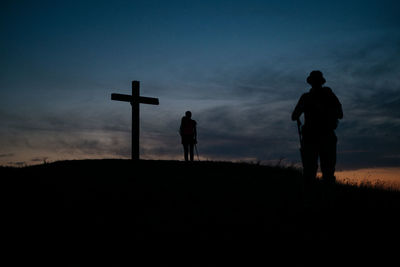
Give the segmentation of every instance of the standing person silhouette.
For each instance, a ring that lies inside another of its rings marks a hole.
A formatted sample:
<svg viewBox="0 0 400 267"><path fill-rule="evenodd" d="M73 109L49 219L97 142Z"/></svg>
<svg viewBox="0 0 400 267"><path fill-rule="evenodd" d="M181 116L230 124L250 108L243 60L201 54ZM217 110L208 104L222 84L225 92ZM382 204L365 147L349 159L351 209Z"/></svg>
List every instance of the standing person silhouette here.
<svg viewBox="0 0 400 267"><path fill-rule="evenodd" d="M191 119L192 115L191 111L186 111L184 117L182 117L180 127L180 131L179 131L181 138L181 142L183 146L184 150L184 157L185 161L189 161L188 155L190 152L190 161L194 161L194 145L197 144L197 132L196 125L197 125L196 121Z"/></svg>
<svg viewBox="0 0 400 267"><path fill-rule="evenodd" d="M304 112L304 124L302 128L303 152L302 151L303 161L303 176L306 183L310 182L316 178L318 167L318 157L320 160L320 165L323 179L325 182L334 183L336 179L334 175L336 162L336 154L337 138L335 132L338 124L338 120L343 118L343 113L341 104L336 96L329 87L322 86L326 82L321 71L312 71L306 80L312 87L309 92L303 94L300 98L292 114L292 120L297 121Z"/></svg>

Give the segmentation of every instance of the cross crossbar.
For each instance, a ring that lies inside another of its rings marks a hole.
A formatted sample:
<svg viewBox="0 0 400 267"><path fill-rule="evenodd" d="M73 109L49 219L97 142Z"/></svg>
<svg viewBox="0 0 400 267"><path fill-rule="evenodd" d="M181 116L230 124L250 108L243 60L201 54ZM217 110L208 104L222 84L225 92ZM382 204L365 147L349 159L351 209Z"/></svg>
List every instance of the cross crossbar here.
<svg viewBox="0 0 400 267"><path fill-rule="evenodd" d="M133 102L133 97L130 95L113 93L111 95L111 100L121 101L128 102ZM157 105L159 105L159 99L157 98L147 97L139 96L139 103Z"/></svg>

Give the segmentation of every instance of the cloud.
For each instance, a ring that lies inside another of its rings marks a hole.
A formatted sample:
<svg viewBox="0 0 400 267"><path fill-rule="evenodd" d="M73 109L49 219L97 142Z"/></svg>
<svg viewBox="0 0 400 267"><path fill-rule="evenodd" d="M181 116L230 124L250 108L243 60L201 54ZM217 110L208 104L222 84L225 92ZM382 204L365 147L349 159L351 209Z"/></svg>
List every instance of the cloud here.
<svg viewBox="0 0 400 267"><path fill-rule="evenodd" d="M293 158L286 148L295 146L296 130L294 125L290 121L290 114L287 108L288 102L279 102L272 105L268 105L256 103L251 103L247 106L238 102L230 105L223 105L207 108L193 113L193 118L198 122L198 147L203 157L210 159L250 159L263 161L282 158ZM166 127L158 130L165 135L160 136L163 141L156 147L148 147L147 153L151 153L155 154L160 153L164 154L169 152L177 155L181 155L180 139L178 135ZM175 128L179 128L178 120L171 121L165 125L177 124ZM293 151L297 154L297 148Z"/></svg>
<svg viewBox="0 0 400 267"><path fill-rule="evenodd" d="M164 91L160 88L153 89L160 94L161 106L142 113L141 130L141 155L145 158L181 158L182 150L178 133L180 118L187 107L193 110L193 119L198 121L199 139L198 149L202 157L210 159L229 159L233 160L248 159L266 162L284 158L289 162L300 162L296 124L290 120L290 115L300 95L309 88L305 81L307 75L314 68L323 70L328 82L342 103L345 115L338 128L338 168L346 168L378 166L399 166L400 159L397 155L400 150L400 81L397 76L400 71L399 41L393 40L386 43L361 43L358 47L343 46L340 50L330 47L326 53L318 51L313 55L299 55L296 59L290 56L259 61L252 64L212 71L207 75L188 81L183 79L174 92L174 85L169 84ZM40 151L41 155L30 156L26 161L47 157L51 160L62 154L71 158L86 157L130 157L130 108L127 104L120 107L106 106L102 103L97 103L101 108L84 105L74 108L55 109L51 111L10 113L0 110L0 143L3 148L10 147ZM12 153L2 153L4 158ZM187 94L180 94L185 87Z"/></svg>
<svg viewBox="0 0 400 267"><path fill-rule="evenodd" d="M46 163L49 158L47 157L37 157L33 158L29 161L34 162Z"/></svg>
<svg viewBox="0 0 400 267"><path fill-rule="evenodd" d="M9 162L7 162L8 165L22 167L27 165L25 161L17 161L15 162L13 161Z"/></svg>
<svg viewBox="0 0 400 267"><path fill-rule="evenodd" d="M290 115L300 95L309 89L304 79L313 68L303 68L314 64L308 63L304 65L290 66L290 58L280 62L260 62L252 66L244 66L233 70L216 72L208 81L211 85L207 88L218 88L218 92L205 91L204 95L209 94L210 100L214 97L225 100L197 111L193 115L199 126L199 146L202 152L210 158L252 158L267 161L284 157L293 162L299 161L297 128L290 119ZM397 151L400 151L400 85L397 75L400 71L399 43L395 37L391 42L383 43L371 41L356 47L344 46L342 50L330 47L326 64L320 65L327 79L327 85L331 86L343 105L345 116L339 125L337 132L339 138L338 149L338 168L347 168L375 166L391 166L400 164ZM174 144L170 139L167 144ZM315 64L315 69L320 68Z"/></svg>
<svg viewBox="0 0 400 267"><path fill-rule="evenodd" d="M3 153L1 158L4 157L22 158L27 162L36 162L41 161L45 158L51 161L59 159L72 158L99 157L130 157L130 122L126 121L116 114L106 112L102 113L88 111L84 112L77 110L70 110L67 112L54 112L51 114L36 112L25 114L0 112L0 116L3 123L0 127L0 144L3 150L13 151L13 153ZM1 160L3 164L7 162Z"/></svg>
<svg viewBox="0 0 400 267"><path fill-rule="evenodd" d="M6 158L14 156L14 154L12 153L2 153L4 154L0 154L0 158Z"/></svg>
<svg viewBox="0 0 400 267"><path fill-rule="evenodd" d="M343 105L345 116L338 129L340 154L339 155L340 165L349 168L369 166L398 166L400 162L398 158L389 156L397 154L400 149L400 81L397 76L400 71L400 57L398 53L400 46L400 42L397 37L393 37L384 42L373 42L357 48L338 52L338 58L336 64L336 83Z"/></svg>

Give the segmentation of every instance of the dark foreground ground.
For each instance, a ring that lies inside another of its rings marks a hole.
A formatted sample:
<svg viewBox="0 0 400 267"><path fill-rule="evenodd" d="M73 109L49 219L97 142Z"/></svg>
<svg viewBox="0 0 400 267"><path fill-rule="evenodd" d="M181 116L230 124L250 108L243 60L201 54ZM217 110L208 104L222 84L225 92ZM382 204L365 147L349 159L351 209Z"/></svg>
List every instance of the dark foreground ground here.
<svg viewBox="0 0 400 267"><path fill-rule="evenodd" d="M3 254L11 258L13 265L21 266L21 262L31 265L74 266L281 266L329 266L361 266L367 264L383 266L399 266L400 192L387 191L377 188L359 187L341 184L325 185L318 181L304 189L301 174L295 169L244 164L216 162L198 162L190 163L171 161L142 161L134 163L127 160L92 160L88 161L67 161L22 168L0 168L3 202L2 216L3 226Z"/></svg>

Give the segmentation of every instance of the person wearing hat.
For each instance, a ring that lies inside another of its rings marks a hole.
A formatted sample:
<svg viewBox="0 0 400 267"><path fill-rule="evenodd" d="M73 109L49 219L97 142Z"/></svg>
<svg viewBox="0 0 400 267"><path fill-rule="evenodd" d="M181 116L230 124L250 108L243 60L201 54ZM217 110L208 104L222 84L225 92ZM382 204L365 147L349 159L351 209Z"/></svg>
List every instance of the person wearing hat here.
<svg viewBox="0 0 400 267"><path fill-rule="evenodd" d="M182 117L179 131L181 138L181 142L183 146L184 150L184 157L185 161L189 161L189 153L190 155L190 161L194 161L194 145L197 144L197 125L196 121L191 119L192 115L191 111L186 111L184 117Z"/></svg>
<svg viewBox="0 0 400 267"><path fill-rule="evenodd" d="M316 70L311 72L307 79L312 88L301 96L292 114L292 120L299 120L300 116L304 113L304 124L301 129L303 148L302 154L303 160L303 175L306 182L310 182L316 178L318 167L318 158L319 158L323 181L328 182L335 182L335 176L334 176L336 161L336 154L337 138L335 131L338 125L338 120L343 118L342 106L337 97L329 87L323 86L326 81L321 71Z"/></svg>

